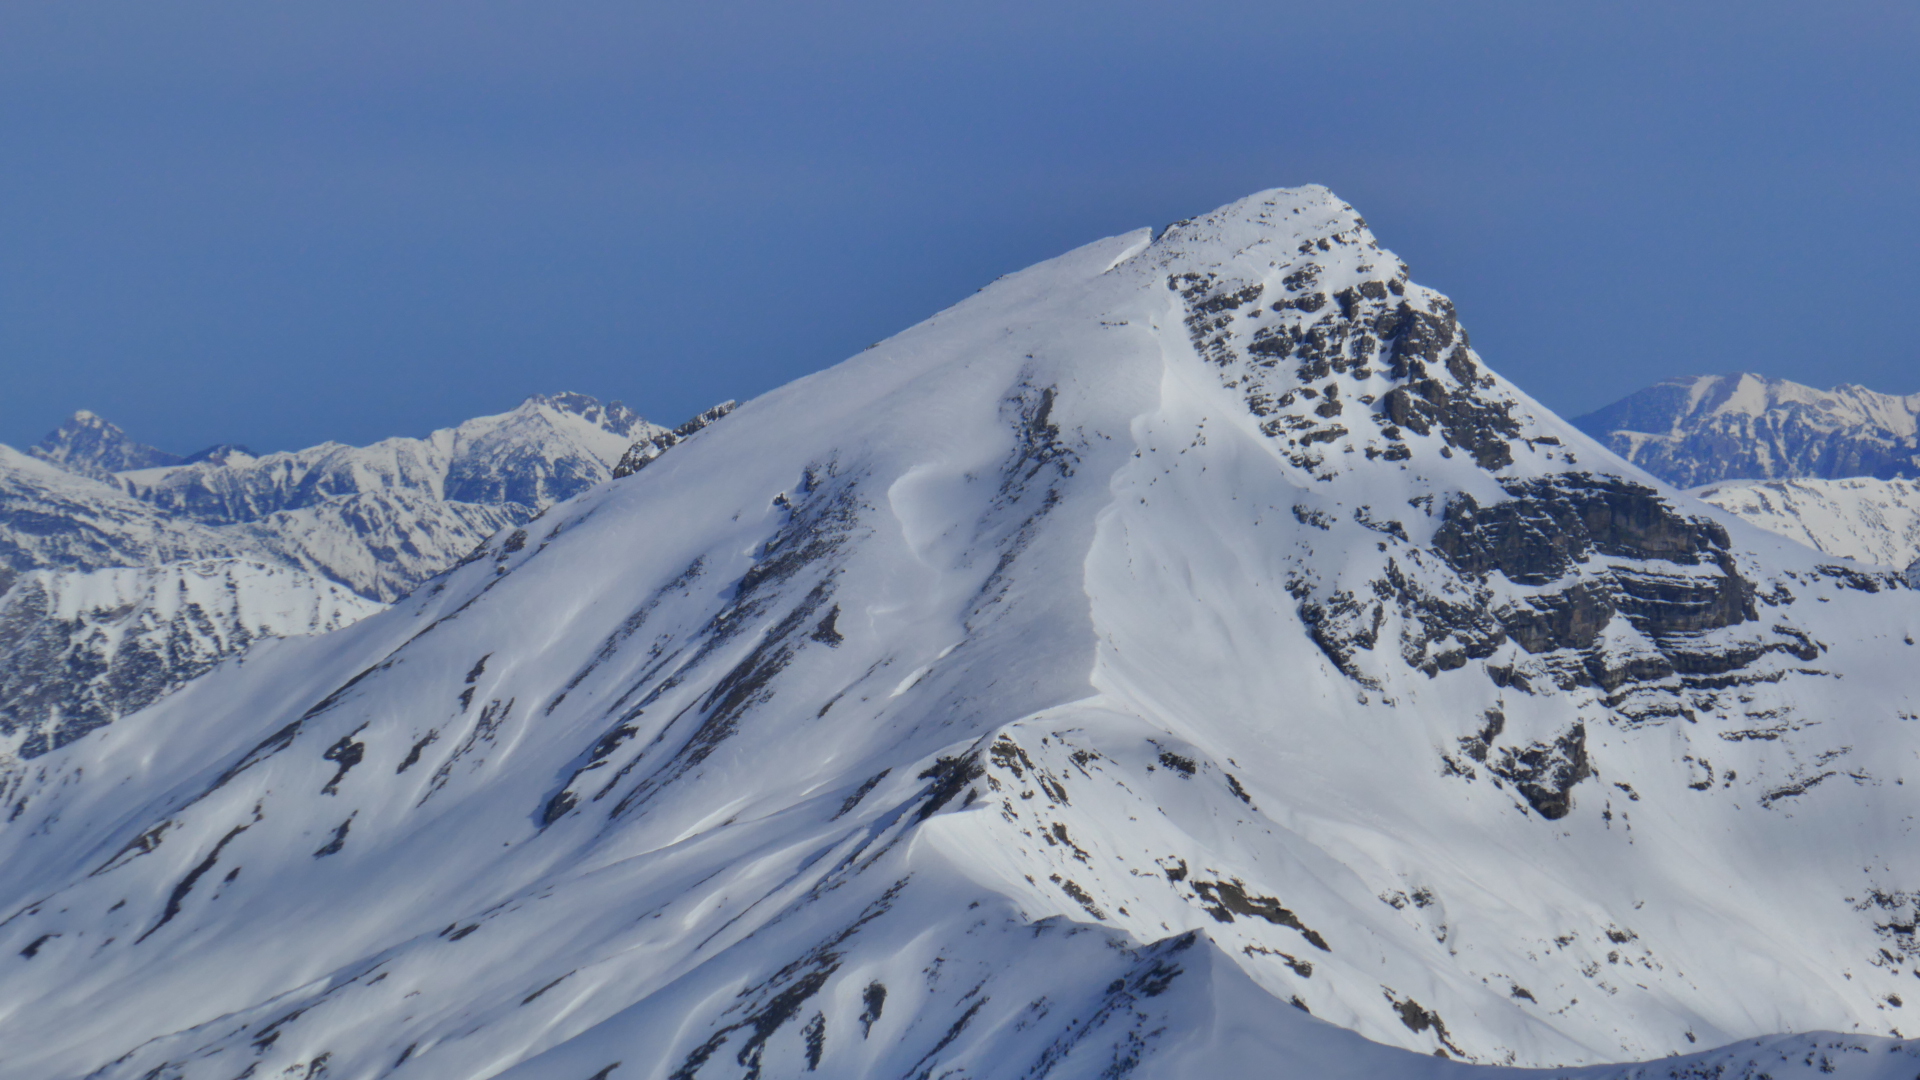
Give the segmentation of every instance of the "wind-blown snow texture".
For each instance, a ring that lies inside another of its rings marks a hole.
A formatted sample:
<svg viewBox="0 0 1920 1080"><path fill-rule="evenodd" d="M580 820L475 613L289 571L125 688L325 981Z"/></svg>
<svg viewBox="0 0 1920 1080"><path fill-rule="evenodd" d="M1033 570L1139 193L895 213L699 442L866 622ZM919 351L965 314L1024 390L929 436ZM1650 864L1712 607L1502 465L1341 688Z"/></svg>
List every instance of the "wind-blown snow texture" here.
<svg viewBox="0 0 1920 1080"><path fill-rule="evenodd" d="M1627 460L1682 488L1738 479L1767 479L1867 477L1920 479L1920 394L1899 397L1847 384L1827 391L1751 374L1675 378L1650 387L1572 422Z"/></svg>
<svg viewBox="0 0 1920 1080"><path fill-rule="evenodd" d="M390 610L327 636L269 642L128 720L1 775L0 1077L457 1077L462 1078L1484 1076L1492 1067L1687 1057L1554 1075L1664 1077L1912 1076L1919 851L1911 840L1916 597L1896 576L1823 566L1816 554L1646 482L1480 365L1445 299L1414 284L1337 197L1308 188L1265 192L1196 220L1101 241L1015 275L840 366L766 395L624 477L560 504Z"/></svg>

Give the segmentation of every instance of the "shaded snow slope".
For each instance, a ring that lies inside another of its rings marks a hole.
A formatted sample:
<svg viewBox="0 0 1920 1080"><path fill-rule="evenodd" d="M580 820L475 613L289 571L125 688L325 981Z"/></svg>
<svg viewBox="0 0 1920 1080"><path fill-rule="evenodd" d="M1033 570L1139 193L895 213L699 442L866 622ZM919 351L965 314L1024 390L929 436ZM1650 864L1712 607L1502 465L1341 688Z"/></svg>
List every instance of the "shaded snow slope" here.
<svg viewBox="0 0 1920 1080"><path fill-rule="evenodd" d="M1420 287L1330 192L1267 191L1196 220L1101 241L1013 276L843 364L754 400L628 477L592 488L508 533L392 609L327 636L267 642L129 719L25 766L1 765L0 1077L598 1077L1177 1077L1225 1067L1274 1076L1487 1076L1465 1065L1580 1065L1727 1050L1583 1076L1908 1075L1920 851L1912 842L1917 595L1894 575L1843 566L1649 482L1483 367L1444 298Z"/></svg>
<svg viewBox="0 0 1920 1080"><path fill-rule="evenodd" d="M259 638L318 634L340 628L381 609L381 605L295 570L238 559L216 559L155 567L70 571L36 570L20 576L0 597L0 651L8 660L0 679L0 736L19 757L35 757L143 707L227 657L241 654Z"/></svg>
<svg viewBox="0 0 1920 1080"><path fill-rule="evenodd" d="M1675 378L1649 387L1593 413L1575 419L1573 423L1634 464L1677 486L1691 487L1735 479L1834 478L1864 476L1886 479L1920 477L1920 395L1894 396L1850 385L1823 391L1787 381L1748 374Z"/></svg>
<svg viewBox="0 0 1920 1080"><path fill-rule="evenodd" d="M1853 478L1832 480L1799 480L1723 483L1698 490L1693 494L1751 523L1807 545L1834 557L1899 568L1908 567L1920 558L1920 481Z"/></svg>

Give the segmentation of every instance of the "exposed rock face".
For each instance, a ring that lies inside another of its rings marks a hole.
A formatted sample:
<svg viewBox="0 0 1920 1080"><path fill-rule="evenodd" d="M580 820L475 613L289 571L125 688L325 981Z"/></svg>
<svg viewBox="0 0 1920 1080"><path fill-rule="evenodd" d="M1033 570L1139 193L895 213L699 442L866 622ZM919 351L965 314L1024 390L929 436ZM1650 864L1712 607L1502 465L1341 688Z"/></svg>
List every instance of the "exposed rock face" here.
<svg viewBox="0 0 1920 1080"><path fill-rule="evenodd" d="M1735 479L1836 478L1845 477L1920 478L1919 394L1900 398L1849 385L1826 391L1751 374L1675 378L1648 388L1576 420L1572 423L1626 459L1678 487L1688 488Z"/></svg>
<svg viewBox="0 0 1920 1080"><path fill-rule="evenodd" d="M1482 509L1466 494L1449 505L1431 543L1452 568L1481 582L1496 571L1514 585L1559 588L1532 594L1496 613L1507 633L1529 654L1592 650L1617 612L1669 662L1612 667L1601 653L1587 654L1582 670L1609 691L1628 679L1662 678L1683 670L1720 671L1732 658L1714 659L1696 649L1699 635L1757 619L1753 584L1738 575L1724 526L1704 518L1681 518L1655 490L1614 477L1565 474L1509 485L1510 499ZM1805 648L1796 637L1780 647ZM1596 555L1604 564L1590 568Z"/></svg>

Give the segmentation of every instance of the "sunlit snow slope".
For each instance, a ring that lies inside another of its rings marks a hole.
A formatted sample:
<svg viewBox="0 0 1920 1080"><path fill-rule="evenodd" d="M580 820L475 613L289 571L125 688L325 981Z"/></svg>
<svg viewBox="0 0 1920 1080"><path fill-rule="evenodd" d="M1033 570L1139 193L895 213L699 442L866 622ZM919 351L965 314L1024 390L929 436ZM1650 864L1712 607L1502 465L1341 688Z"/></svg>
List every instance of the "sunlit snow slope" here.
<svg viewBox="0 0 1920 1080"><path fill-rule="evenodd" d="M112 728L0 775L0 1077L556 1078L895 1077L1480 1077L1490 1065L1574 1065L1700 1054L1578 1076L1911 1076L1920 1070L1899 1031L1920 1023L1915 760L1916 595L1895 575L1821 565L1817 554L1658 488L1483 368L1444 298L1417 286L1337 197L1308 188L1265 192L1196 220L1098 242L1013 276L838 367L769 393L620 478L558 505L387 612L325 637L273 641Z"/></svg>
<svg viewBox="0 0 1920 1080"><path fill-rule="evenodd" d="M1802 542L1834 557L1903 568L1920 561L1920 481L1859 478L1831 480L1811 479L1720 483L1694 492L1696 496L1763 528Z"/></svg>

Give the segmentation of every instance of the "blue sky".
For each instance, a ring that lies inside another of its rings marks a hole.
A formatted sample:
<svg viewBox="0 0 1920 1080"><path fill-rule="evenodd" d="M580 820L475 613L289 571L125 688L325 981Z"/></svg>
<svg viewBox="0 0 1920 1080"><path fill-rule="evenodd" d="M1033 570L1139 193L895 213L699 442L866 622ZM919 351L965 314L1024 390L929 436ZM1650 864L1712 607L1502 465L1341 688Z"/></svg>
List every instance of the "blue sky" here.
<svg viewBox="0 0 1920 1080"><path fill-rule="evenodd" d="M1920 338L1911 329L1920 255L1920 10L1911 4L1417 3L645 3L632 0L252 2L8 0L0 25L0 442L30 444L73 408L91 408L169 450L235 440L262 450L408 434L509 407L528 393L569 389L620 399L665 423L829 365L1013 270L1100 236L1189 216L1264 187L1320 181L1354 203L1421 281L1451 294L1486 360L1556 410L1575 415L1671 374L1749 370L1813 383L1920 392Z"/></svg>

